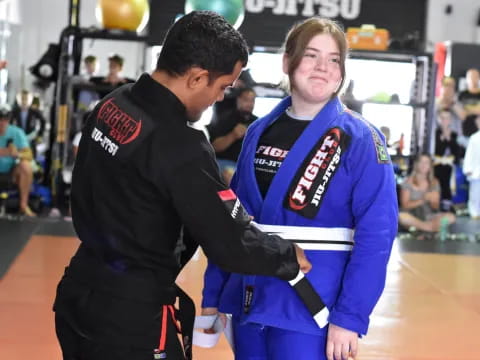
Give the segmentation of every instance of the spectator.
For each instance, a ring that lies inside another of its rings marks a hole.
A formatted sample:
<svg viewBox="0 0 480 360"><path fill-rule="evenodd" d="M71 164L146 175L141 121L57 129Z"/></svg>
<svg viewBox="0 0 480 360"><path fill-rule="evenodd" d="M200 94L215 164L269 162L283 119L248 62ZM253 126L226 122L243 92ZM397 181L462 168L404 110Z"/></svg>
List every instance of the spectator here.
<svg viewBox="0 0 480 360"><path fill-rule="evenodd" d="M92 55L89 55L84 58L85 78L88 80L96 74L98 70L98 62L96 57Z"/></svg>
<svg viewBox="0 0 480 360"><path fill-rule="evenodd" d="M127 83L135 82L134 80L121 76L124 64L124 58L117 54L114 54L108 58L109 64L109 71L106 77L93 77L89 80L98 86L97 91L99 94L100 98L102 98L110 92L116 88Z"/></svg>
<svg viewBox="0 0 480 360"><path fill-rule="evenodd" d="M480 75L478 69L472 68L467 71L466 75L467 85L467 89L459 94L459 100L462 104L465 115L465 119L463 123L463 134L468 138L474 133L478 130L478 129L475 123L475 119L477 115L480 115L480 88L479 83L480 79Z"/></svg>
<svg viewBox="0 0 480 360"><path fill-rule="evenodd" d="M257 118L252 112L255 104L255 99L256 95L253 89L249 88L244 88L239 90L236 102L236 108L231 111L224 114L207 127L210 135L210 140L215 151L221 174L228 185L235 171L237 161L242 145L243 138L249 125Z"/></svg>
<svg viewBox="0 0 480 360"><path fill-rule="evenodd" d="M439 180L441 191L441 209L448 212L451 208L452 202L452 192L450 182L454 165L458 163L459 146L457 142L457 133L452 130L452 121L453 113L448 109L439 110L438 117L439 126L435 133L434 172L435 177Z"/></svg>
<svg viewBox="0 0 480 360"><path fill-rule="evenodd" d="M432 233L439 231L442 223L441 219L444 218L443 223L447 225L454 223L456 219L452 213L445 213L439 212L440 200L440 188L438 180L433 176L432 159L428 154L421 154L415 160L412 173L404 182L401 186L400 201L400 208L399 221L401 225L408 228L413 227L419 230Z"/></svg>
<svg viewBox="0 0 480 360"><path fill-rule="evenodd" d="M33 179L33 173L31 163L32 157L32 153L28 143L27 137L22 129L14 125L9 124L11 114L8 108L0 108L0 175L9 182L11 181L18 186L19 194L19 212L29 217L37 215L28 207L29 194Z"/></svg>
<svg viewBox="0 0 480 360"><path fill-rule="evenodd" d="M474 219L480 219L480 147L480 130L477 130L478 131L471 136L467 147L463 165L463 170L469 181L469 193L468 208L470 216ZM476 117L476 125L478 129L480 129L480 115Z"/></svg>
<svg viewBox="0 0 480 360"><path fill-rule="evenodd" d="M43 141L43 136L46 124L46 120L41 111L36 106L32 106L33 96L28 90L22 90L17 100L18 106L15 107L12 112L12 124L21 128L25 133L32 149L34 156L36 153L36 148L37 144Z"/></svg>

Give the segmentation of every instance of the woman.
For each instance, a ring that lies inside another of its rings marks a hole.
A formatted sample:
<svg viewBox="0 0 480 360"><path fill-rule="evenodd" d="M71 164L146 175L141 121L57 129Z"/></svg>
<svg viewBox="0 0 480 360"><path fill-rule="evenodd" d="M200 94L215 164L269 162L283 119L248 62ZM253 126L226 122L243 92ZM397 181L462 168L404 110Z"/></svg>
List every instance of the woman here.
<svg viewBox="0 0 480 360"><path fill-rule="evenodd" d="M399 223L405 227L413 227L425 232L438 232L442 224L447 225L454 223L456 219L452 213L448 213L438 212L440 203L440 186L438 180L433 176L432 161L428 154L421 154L415 159L412 174L402 183L400 198L401 211L399 215Z"/></svg>
<svg viewBox="0 0 480 360"><path fill-rule="evenodd" d="M328 326L320 328L292 286L287 282L267 277L226 274L210 263L205 276L203 314L213 314L217 312L232 313L236 359L346 359L348 355L356 356L358 336L367 333L370 314L384 287L386 267L397 228L397 204L393 171L381 133L358 115L345 108L338 98L338 93L344 81L347 46L344 33L336 23L328 19L311 18L293 27L286 39L283 70L289 79L291 96L285 99L269 114L253 123L248 129L232 185L245 207L262 229L278 233L301 244L313 266L307 278L330 312Z"/></svg>

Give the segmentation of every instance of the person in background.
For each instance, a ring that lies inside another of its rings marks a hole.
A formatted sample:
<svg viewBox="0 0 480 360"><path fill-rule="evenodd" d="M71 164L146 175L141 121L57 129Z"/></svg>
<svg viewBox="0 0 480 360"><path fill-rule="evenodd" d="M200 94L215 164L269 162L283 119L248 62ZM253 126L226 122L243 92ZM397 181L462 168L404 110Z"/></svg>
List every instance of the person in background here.
<svg viewBox="0 0 480 360"><path fill-rule="evenodd" d="M480 219L480 130L477 130L478 131L471 135L466 151L463 166L463 170L469 181L469 189L468 210L471 217L476 220ZM480 129L480 115L476 117L476 125L478 129Z"/></svg>
<svg viewBox="0 0 480 360"><path fill-rule="evenodd" d="M103 77L91 77L90 81L96 85L97 85L97 91L101 99L110 92L116 88L125 84L134 82L134 80L126 77L122 76L122 73L124 65L124 58L117 54L112 54L108 59L109 66L109 70L107 76Z"/></svg>
<svg viewBox="0 0 480 360"><path fill-rule="evenodd" d="M464 112L465 118L462 129L463 131L463 135L468 138L474 133L478 130L475 121L476 117L480 114L480 75L479 70L472 68L467 71L466 75L467 89L459 93L458 100L462 105Z"/></svg>
<svg viewBox="0 0 480 360"><path fill-rule="evenodd" d="M399 221L401 225L407 228L413 227L418 230L429 233L435 233L440 231L442 226L448 226L456 221L455 215L449 212L440 212L440 186L438 180L434 177L432 160L429 154L419 154L414 162L412 173L405 180L401 186L400 201L400 208Z"/></svg>
<svg viewBox="0 0 480 360"><path fill-rule="evenodd" d="M30 208L28 204L29 196L33 179L33 173L31 164L32 158L32 153L26 135L22 129L14 125L10 124L10 120L11 114L9 109L4 106L0 107L0 175L9 177L12 182L18 186L19 196L19 213L29 217L37 216Z"/></svg>
<svg viewBox="0 0 480 360"><path fill-rule="evenodd" d="M443 110L449 110L451 114L451 128L457 135L457 141L459 145L465 148L467 144L467 138L463 134L462 128L466 115L461 103L458 100L456 93L456 82L454 78L450 77L445 77L442 79L439 97L436 99L435 106L437 113ZM435 130L438 124L435 121L434 125L435 125L433 133L435 134Z"/></svg>
<svg viewBox="0 0 480 360"><path fill-rule="evenodd" d="M43 137L46 124L46 120L41 111L34 105L32 108L33 96L28 90L22 90L17 98L18 106L15 106L12 111L11 124L17 126L24 130L33 152L34 156L36 155L36 148L37 144L43 141Z"/></svg>
<svg viewBox="0 0 480 360"><path fill-rule="evenodd" d="M84 76L86 80L88 80L96 74L98 70L98 64L97 57L93 55L89 55L84 58Z"/></svg>
<svg viewBox="0 0 480 360"><path fill-rule="evenodd" d="M236 162L240 153L244 136L248 127L257 117L252 113L255 103L255 99L256 95L254 90L250 88L243 88L238 90L238 94L236 98L236 108L230 111L225 113L207 126L208 131L210 136L210 140L215 151L221 174L226 183L229 184L236 168Z"/></svg>
<svg viewBox="0 0 480 360"><path fill-rule="evenodd" d="M452 112L448 109L442 109L437 114L439 126L436 130L435 135L434 168L434 177L439 180L441 192L441 205L440 207L442 211L450 211L452 207L452 197L451 178L454 166L459 163L459 158L460 148L457 139L457 133L452 130Z"/></svg>
<svg viewBox="0 0 480 360"><path fill-rule="evenodd" d="M316 295L299 298L303 290L295 288L295 284L265 276L247 276L221 271L214 262L209 262L205 277L202 306L204 316L220 312L233 314L234 349L236 359L276 360L291 359L301 360L346 359L357 355L358 337L366 334L369 326L369 317L384 288L387 264L397 229L398 210L393 169L381 132L358 114L347 109L338 98L345 76L345 60L347 56L347 42L343 30L332 20L314 17L297 24L288 33L284 48L283 71L288 77L291 96L284 99L267 115L249 126L231 185L261 229L279 234L303 247L312 263L312 270L306 277ZM321 301L309 308L310 299L319 297ZM323 321L329 312L327 327Z"/></svg>

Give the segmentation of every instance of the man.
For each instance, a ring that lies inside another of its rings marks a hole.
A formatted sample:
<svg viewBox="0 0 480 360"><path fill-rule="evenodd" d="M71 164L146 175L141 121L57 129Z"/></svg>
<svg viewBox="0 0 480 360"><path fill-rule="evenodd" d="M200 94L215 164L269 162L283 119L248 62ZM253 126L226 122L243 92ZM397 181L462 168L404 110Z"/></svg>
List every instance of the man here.
<svg viewBox="0 0 480 360"><path fill-rule="evenodd" d="M210 140L215 151L221 174L226 184L229 184L236 168L236 162L240 153L244 136L248 127L257 117L252 113L255 103L255 99L256 95L254 90L250 88L243 88L238 90L238 94L236 100L236 108L223 114L213 122L207 126L210 136Z"/></svg>
<svg viewBox="0 0 480 360"><path fill-rule="evenodd" d="M11 112L5 107L0 107L0 177L4 182L8 183L12 182L18 186L19 194L19 212L29 217L37 215L28 207L28 200L33 178L33 173L31 165L32 153L26 136L23 130L16 126L9 124Z"/></svg>
<svg viewBox="0 0 480 360"><path fill-rule="evenodd" d="M89 55L84 58L85 76L86 80L88 80L92 77L97 73L98 66L98 62L96 56L93 55Z"/></svg>
<svg viewBox="0 0 480 360"><path fill-rule="evenodd" d="M109 71L107 76L103 77L100 76L96 77L91 77L90 81L96 85L97 85L97 91L101 99L116 88L125 84L133 82L134 80L124 77L121 75L123 68L124 62L124 58L117 54L113 54L108 58L109 66Z"/></svg>
<svg viewBox="0 0 480 360"><path fill-rule="evenodd" d="M208 257L222 268L235 272L269 274L284 279L294 279L300 269L306 273L311 267L300 249L279 237L263 234L250 224L250 219L232 191L224 186L219 176L212 149L203 133L189 126L189 122L197 121L206 108L223 97L224 90L234 82L249 57L244 40L221 16L211 12L192 12L176 22L167 34L155 71L151 75L143 74L135 84L128 84L111 93L96 106L84 127L72 179L72 218L81 244L59 285L55 304L57 333L65 359L113 360L160 359L191 359L192 304L174 283L177 275L200 244ZM177 335L176 315L181 322L184 350L180 345ZM178 314L172 309L178 294L180 306ZM184 251L177 252L179 238Z"/></svg>
<svg viewBox="0 0 480 360"><path fill-rule="evenodd" d="M459 102L462 104L464 112L465 119L463 122L462 127L463 135L468 138L474 133L478 130L476 123L476 118L480 113L480 71L474 68L472 68L467 71L466 75L467 89L461 92L458 97Z"/></svg>
<svg viewBox="0 0 480 360"><path fill-rule="evenodd" d="M42 139L46 124L46 120L41 111L36 108L31 106L33 98L32 94L27 90L22 90L17 98L18 100L18 105L12 111L12 124L17 126L23 129L32 147L32 150L35 151L36 143Z"/></svg>

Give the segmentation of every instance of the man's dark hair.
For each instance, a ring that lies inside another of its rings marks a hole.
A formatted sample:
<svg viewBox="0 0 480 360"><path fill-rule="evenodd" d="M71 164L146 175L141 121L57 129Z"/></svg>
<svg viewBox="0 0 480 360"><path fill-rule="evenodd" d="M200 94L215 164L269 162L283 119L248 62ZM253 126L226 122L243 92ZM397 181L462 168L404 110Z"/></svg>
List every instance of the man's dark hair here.
<svg viewBox="0 0 480 360"><path fill-rule="evenodd" d="M238 60L245 66L248 60L248 47L242 35L237 31L221 16L214 12L208 11L194 11L179 19L169 30L165 38L163 46L157 62L156 70L164 71L173 76L181 76L189 69L196 66L209 71L211 81L222 75L231 74Z"/></svg>
<svg viewBox="0 0 480 360"><path fill-rule="evenodd" d="M92 63L96 61L98 59L93 55L89 55L85 57L84 60L85 63Z"/></svg>
<svg viewBox="0 0 480 360"><path fill-rule="evenodd" d="M123 67L124 62L124 58L117 54L114 54L110 56L109 55L108 60L116 63L120 65L120 67Z"/></svg>

